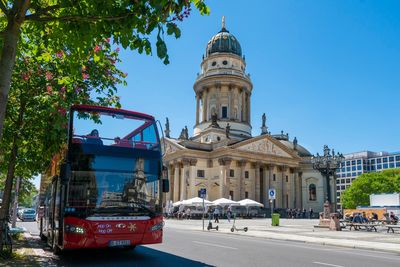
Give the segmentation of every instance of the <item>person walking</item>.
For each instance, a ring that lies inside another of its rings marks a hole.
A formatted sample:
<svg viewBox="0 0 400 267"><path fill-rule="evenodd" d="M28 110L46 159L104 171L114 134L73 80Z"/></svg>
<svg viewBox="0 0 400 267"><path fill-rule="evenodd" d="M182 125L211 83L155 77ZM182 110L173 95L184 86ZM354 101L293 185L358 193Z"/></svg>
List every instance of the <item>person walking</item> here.
<svg viewBox="0 0 400 267"><path fill-rule="evenodd" d="M214 210L214 223L219 223L219 210L218 205Z"/></svg>
<svg viewBox="0 0 400 267"><path fill-rule="evenodd" d="M227 210L227 219L229 223L232 216L232 210L230 205Z"/></svg>
<svg viewBox="0 0 400 267"><path fill-rule="evenodd" d="M309 211L309 219L312 219L313 217L313 213L314 213L312 208L310 208Z"/></svg>

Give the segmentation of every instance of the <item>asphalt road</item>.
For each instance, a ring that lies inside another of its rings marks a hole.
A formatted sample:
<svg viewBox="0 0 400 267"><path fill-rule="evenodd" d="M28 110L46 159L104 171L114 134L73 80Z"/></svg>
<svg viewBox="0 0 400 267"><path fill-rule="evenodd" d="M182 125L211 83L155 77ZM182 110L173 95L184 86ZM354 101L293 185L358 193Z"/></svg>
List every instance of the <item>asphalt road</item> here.
<svg viewBox="0 0 400 267"><path fill-rule="evenodd" d="M163 244L147 246L139 246L134 250L129 251L113 250L89 250L69 252L59 257L54 256L52 262L58 266L188 266L192 267L203 266L244 266L248 267L255 266L317 266L347 267L354 266L358 267L377 266L400 266L400 255L364 250L316 245L285 241L281 241L234 235L236 234L220 234L213 232L193 232L171 229L165 229L164 240ZM33 233L37 235L36 223L25 222L20 224Z"/></svg>

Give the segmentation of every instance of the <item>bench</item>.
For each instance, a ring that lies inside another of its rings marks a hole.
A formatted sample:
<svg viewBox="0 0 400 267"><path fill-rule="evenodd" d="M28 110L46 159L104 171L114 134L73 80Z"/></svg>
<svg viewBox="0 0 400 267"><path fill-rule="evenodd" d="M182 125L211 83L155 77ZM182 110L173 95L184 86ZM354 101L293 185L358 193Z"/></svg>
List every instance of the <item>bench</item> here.
<svg viewBox="0 0 400 267"><path fill-rule="evenodd" d="M346 226L350 226L349 227L350 232L353 227L355 229L353 230L358 230L362 228L363 228L368 231L370 231L375 230L373 231L377 232L377 227L376 229L377 224L360 223L347 223Z"/></svg>
<svg viewBox="0 0 400 267"><path fill-rule="evenodd" d="M386 225L388 234L390 230L391 230L393 234L395 229L400 229L400 225Z"/></svg>

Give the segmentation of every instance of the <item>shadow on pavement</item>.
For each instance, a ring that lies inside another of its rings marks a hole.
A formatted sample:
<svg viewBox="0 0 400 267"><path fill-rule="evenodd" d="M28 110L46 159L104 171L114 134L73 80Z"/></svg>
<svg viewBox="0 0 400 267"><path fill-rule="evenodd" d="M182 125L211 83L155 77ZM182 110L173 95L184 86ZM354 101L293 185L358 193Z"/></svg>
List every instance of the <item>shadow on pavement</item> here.
<svg viewBox="0 0 400 267"><path fill-rule="evenodd" d="M142 246L138 246L133 250L104 249L98 250L89 250L71 251L63 253L55 262L57 266L125 266L144 266L148 267L155 266L188 266L192 267L209 266L213 266L208 264L167 253L154 249Z"/></svg>

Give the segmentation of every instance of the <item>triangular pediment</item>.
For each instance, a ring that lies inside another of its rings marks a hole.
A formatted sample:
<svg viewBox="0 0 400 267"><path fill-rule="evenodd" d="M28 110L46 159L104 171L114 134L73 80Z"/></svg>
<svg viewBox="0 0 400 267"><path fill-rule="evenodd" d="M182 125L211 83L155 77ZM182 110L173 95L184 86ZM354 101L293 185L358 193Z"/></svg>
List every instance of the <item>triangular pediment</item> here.
<svg viewBox="0 0 400 267"><path fill-rule="evenodd" d="M176 141L171 139L165 138L161 141L165 142L163 146L162 144L163 154L170 154L175 152L178 151L185 149L184 147L179 144L175 142Z"/></svg>
<svg viewBox="0 0 400 267"><path fill-rule="evenodd" d="M262 154L282 157L289 158L293 158L297 156L285 146L278 141L274 140L268 136L261 136L254 138L236 144L233 148L243 151Z"/></svg>

